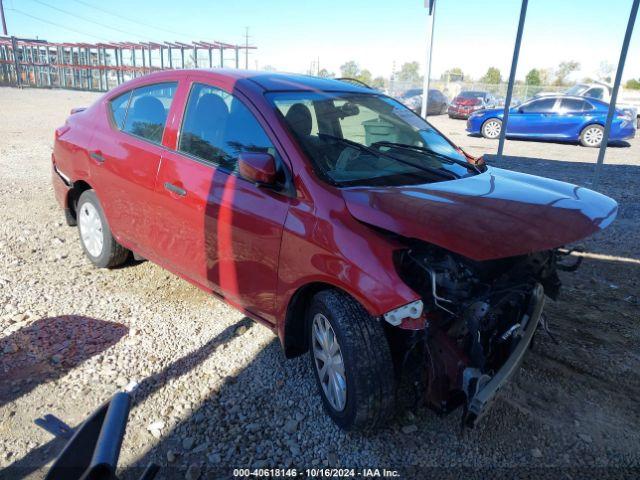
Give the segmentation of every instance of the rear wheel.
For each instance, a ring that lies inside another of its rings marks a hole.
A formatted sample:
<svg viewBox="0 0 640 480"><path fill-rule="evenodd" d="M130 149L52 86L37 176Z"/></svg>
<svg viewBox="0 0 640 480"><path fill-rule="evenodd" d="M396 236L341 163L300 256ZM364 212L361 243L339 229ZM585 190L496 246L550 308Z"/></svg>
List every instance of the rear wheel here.
<svg viewBox="0 0 640 480"><path fill-rule="evenodd" d="M604 128L600 125L589 125L583 129L580 135L580 142L583 146L590 147L598 147L601 145L604 135Z"/></svg>
<svg viewBox="0 0 640 480"><path fill-rule="evenodd" d="M79 198L76 210L76 214L81 244L86 255L95 266L103 268L111 268L123 264L127 259L130 252L119 244L112 235L101 205L93 190L86 190Z"/></svg>
<svg viewBox="0 0 640 480"><path fill-rule="evenodd" d="M482 136L489 139L495 139L499 137L501 132L501 121L495 118L491 118L484 122L481 129Z"/></svg>
<svg viewBox="0 0 640 480"><path fill-rule="evenodd" d="M346 430L370 430L381 426L393 415L395 404L395 384L392 360L389 348L380 320L370 316L363 307L346 294L333 290L326 290L315 295L307 314L311 363L325 410L337 425Z"/></svg>

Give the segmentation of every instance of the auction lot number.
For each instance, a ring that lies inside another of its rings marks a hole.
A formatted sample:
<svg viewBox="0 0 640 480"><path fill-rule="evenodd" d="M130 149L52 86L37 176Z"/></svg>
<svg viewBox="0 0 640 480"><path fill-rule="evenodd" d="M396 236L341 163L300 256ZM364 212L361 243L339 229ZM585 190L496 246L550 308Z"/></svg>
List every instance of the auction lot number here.
<svg viewBox="0 0 640 480"><path fill-rule="evenodd" d="M289 477L294 478L299 476L307 478L389 478L400 477L399 473L395 470L372 468L353 469L351 468L308 468L304 469L286 468L264 468L256 469L241 468L233 470L233 476L242 478L257 477L271 477L284 478Z"/></svg>

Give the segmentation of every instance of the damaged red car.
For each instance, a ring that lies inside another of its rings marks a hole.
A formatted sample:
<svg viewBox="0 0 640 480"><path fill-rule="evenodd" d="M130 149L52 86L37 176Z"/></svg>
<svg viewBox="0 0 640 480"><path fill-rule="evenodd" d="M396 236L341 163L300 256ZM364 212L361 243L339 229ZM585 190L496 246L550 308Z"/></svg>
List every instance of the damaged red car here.
<svg viewBox="0 0 640 480"><path fill-rule="evenodd" d="M370 89L332 80L296 75L224 70L165 71L132 80L109 92L86 109L74 109L65 125L56 130L52 161L54 190L70 225L78 225L80 241L89 260L99 267L117 267L133 256L153 261L232 305L277 332L287 357L308 353L326 412L343 429L369 429L384 425L399 407L418 400L443 413L463 406L464 424L473 425L488 409L497 394L517 370L536 332L545 325L541 318L545 296L555 298L561 285L556 271L575 268L560 247L602 230L614 220L618 206L612 199L582 187L484 165L465 154L428 123L395 100Z"/></svg>

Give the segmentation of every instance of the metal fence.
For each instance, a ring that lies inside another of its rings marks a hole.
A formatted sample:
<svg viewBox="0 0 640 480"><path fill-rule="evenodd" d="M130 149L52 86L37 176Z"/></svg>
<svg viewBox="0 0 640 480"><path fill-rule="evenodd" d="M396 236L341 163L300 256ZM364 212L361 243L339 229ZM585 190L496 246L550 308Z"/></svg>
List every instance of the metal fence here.
<svg viewBox="0 0 640 480"><path fill-rule="evenodd" d="M490 92L497 98L504 99L506 95L507 87L507 83L490 84L472 81L458 81L430 80L430 88L440 90L451 100L462 91L476 90ZM541 92L550 92L559 93L564 91L568 88L567 86L545 85L536 85L514 84L513 99L522 102L531 98ZM417 89L422 91L422 81L410 82L395 81L389 88L389 94L393 96L399 96L408 90Z"/></svg>
<svg viewBox="0 0 640 480"><path fill-rule="evenodd" d="M219 42L206 42L202 41L189 43L177 42L120 42L91 44L87 43L55 43L39 40L10 37L0 37L0 84L23 87L61 88L100 91L105 91L129 79L155 71L168 69L198 67L214 68L228 66L240 67L240 53L257 47ZM234 56L230 59L225 57L230 51Z"/></svg>

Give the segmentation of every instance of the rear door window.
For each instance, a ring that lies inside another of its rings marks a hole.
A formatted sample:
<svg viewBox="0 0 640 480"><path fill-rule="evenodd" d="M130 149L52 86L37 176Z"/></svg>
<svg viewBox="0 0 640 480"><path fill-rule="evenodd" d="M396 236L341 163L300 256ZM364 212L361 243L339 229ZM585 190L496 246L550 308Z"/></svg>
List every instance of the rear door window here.
<svg viewBox="0 0 640 480"><path fill-rule="evenodd" d="M544 99L535 101L521 107L521 111L524 113L549 113L553 111L556 100L554 97L549 99Z"/></svg>
<svg viewBox="0 0 640 480"><path fill-rule="evenodd" d="M161 143L167 116L177 87L177 83L173 82L146 86L133 90L129 103L122 130L126 132L150 141L156 143Z"/></svg>
<svg viewBox="0 0 640 480"><path fill-rule="evenodd" d="M561 99L560 112L580 112L591 109L591 107L586 101L578 99Z"/></svg>

